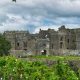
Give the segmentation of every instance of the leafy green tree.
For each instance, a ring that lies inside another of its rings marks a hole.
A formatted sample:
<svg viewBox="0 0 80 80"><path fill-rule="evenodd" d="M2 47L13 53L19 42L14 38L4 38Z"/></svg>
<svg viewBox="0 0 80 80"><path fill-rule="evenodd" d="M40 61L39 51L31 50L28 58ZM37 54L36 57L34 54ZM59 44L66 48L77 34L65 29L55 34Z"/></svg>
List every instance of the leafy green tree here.
<svg viewBox="0 0 80 80"><path fill-rule="evenodd" d="M6 40L4 36L1 34L0 35L0 56L7 55L9 54L9 49L10 51L11 46L10 42Z"/></svg>

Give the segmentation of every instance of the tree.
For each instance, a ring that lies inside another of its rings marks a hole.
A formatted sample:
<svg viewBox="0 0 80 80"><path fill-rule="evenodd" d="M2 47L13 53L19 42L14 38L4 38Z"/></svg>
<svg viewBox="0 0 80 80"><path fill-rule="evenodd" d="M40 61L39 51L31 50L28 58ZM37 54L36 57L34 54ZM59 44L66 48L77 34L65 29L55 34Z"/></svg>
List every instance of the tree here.
<svg viewBox="0 0 80 80"><path fill-rule="evenodd" d="M4 36L1 34L0 35L0 56L7 55L9 54L9 49L10 51L11 46L10 42L6 40Z"/></svg>
<svg viewBox="0 0 80 80"><path fill-rule="evenodd" d="M16 2L16 0L11 0L14 2Z"/></svg>

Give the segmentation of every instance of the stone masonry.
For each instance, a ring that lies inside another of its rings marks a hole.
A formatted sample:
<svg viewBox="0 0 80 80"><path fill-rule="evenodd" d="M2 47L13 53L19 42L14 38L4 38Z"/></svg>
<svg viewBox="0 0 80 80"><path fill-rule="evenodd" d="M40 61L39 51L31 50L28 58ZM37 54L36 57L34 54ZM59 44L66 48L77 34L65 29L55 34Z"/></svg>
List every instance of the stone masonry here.
<svg viewBox="0 0 80 80"><path fill-rule="evenodd" d="M9 40L11 43L12 48L11 49L11 53L16 55L18 56L20 56L18 55L23 56L23 54L25 55L29 54L27 55L66 55L68 54L69 56L69 52L71 55L71 50L73 54L75 50L75 54L80 54L79 49L80 51L80 28L78 29L68 29L64 27L66 26L62 25L58 30L58 31L53 30L55 29L42 30L40 29L39 33L35 34L31 34L27 31L5 31L4 34L7 40Z"/></svg>

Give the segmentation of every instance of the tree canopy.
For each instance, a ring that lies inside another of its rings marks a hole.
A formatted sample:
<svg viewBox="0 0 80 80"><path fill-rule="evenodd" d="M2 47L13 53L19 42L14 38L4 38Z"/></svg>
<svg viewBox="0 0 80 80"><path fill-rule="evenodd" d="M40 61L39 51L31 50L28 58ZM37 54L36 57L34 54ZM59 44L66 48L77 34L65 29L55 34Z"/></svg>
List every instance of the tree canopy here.
<svg viewBox="0 0 80 80"><path fill-rule="evenodd" d="M10 51L11 46L10 42L6 40L4 36L1 34L0 35L0 56L7 55L9 54L9 49Z"/></svg>
<svg viewBox="0 0 80 80"><path fill-rule="evenodd" d="M11 0L14 2L16 2L16 0Z"/></svg>

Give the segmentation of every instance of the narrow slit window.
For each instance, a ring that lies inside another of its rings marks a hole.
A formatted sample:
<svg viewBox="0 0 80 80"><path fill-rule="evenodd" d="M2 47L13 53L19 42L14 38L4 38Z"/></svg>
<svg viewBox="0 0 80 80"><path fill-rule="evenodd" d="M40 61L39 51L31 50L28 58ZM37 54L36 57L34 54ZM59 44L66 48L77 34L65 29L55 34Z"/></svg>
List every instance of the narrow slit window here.
<svg viewBox="0 0 80 80"><path fill-rule="evenodd" d="M62 49L63 43L61 41L60 46L61 50Z"/></svg>
<svg viewBox="0 0 80 80"><path fill-rule="evenodd" d="M69 44L69 39L67 41Z"/></svg>
<svg viewBox="0 0 80 80"><path fill-rule="evenodd" d="M53 43L52 45L52 50L53 48Z"/></svg>
<svg viewBox="0 0 80 80"><path fill-rule="evenodd" d="M60 41L63 41L63 37L62 38L61 36Z"/></svg>

